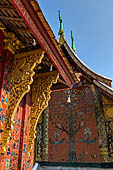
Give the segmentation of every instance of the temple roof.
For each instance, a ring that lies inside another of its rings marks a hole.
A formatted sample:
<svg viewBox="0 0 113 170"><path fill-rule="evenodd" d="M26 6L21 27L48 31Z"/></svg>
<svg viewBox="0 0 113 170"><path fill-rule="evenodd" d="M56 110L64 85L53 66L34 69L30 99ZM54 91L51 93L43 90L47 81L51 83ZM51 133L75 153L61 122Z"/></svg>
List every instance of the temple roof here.
<svg viewBox="0 0 113 170"><path fill-rule="evenodd" d="M73 51L73 50L69 45L66 40L64 36L60 35L60 37L59 41L62 49L66 56L71 59L71 64L73 68L73 71L75 66L80 72L81 72L83 77L88 78L92 81L91 82L100 88L102 93L106 94L107 95L112 98L113 98L113 89L109 86L111 86L112 79L106 77L99 74L95 72L91 69L78 57L77 53Z"/></svg>
<svg viewBox="0 0 113 170"><path fill-rule="evenodd" d="M25 48L21 50L26 50L26 52L30 50L41 48L45 51L46 54L54 65L56 67L68 86L72 88L74 84L79 82L78 78L77 77L67 59L59 46L59 44L56 40L52 30L51 29L43 14L37 1L35 0L3 0L1 1L0 2L0 19L7 29L7 31L15 33L19 40L21 40L25 47ZM22 51L16 51L20 53Z"/></svg>
<svg viewBox="0 0 113 170"><path fill-rule="evenodd" d="M25 46L25 48L29 48L30 46L32 49L33 43L33 39L35 39L35 37L31 31L28 27L26 23L25 23L23 19L19 14L16 9L9 0L3 0L1 1L0 2L0 19L5 26L6 26L7 30L7 31L15 33L16 36L22 41Z"/></svg>

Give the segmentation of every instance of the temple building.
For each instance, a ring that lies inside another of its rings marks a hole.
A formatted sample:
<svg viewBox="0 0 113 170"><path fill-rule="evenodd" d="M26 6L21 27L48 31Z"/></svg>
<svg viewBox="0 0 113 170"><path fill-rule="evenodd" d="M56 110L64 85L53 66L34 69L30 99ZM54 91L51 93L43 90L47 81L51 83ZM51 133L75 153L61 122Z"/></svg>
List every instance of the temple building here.
<svg viewBox="0 0 113 170"><path fill-rule="evenodd" d="M57 41L50 27L43 14L37 1L35 0L2 0L0 3L0 170L40 170L59 169L69 169L79 167L79 170L86 167L99 168L113 168L113 90L111 87L112 80L94 72L83 63L77 55L73 35L71 31L72 47L69 46L64 35L63 25L61 16L59 11L60 30L59 31L59 40Z"/></svg>

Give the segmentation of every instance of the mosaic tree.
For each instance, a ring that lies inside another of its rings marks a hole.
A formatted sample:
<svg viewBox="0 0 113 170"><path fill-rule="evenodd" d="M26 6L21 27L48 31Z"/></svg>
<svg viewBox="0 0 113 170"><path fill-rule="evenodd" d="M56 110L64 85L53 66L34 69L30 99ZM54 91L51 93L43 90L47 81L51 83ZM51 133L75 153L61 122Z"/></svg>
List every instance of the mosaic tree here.
<svg viewBox="0 0 113 170"><path fill-rule="evenodd" d="M77 134L81 130L85 127L86 127L86 122L90 120L91 118L91 116L89 116L89 113L87 105L87 98L85 93L79 91L79 96L77 96L77 92L76 92L71 96L73 101L68 103L68 102L61 103L60 106L61 107L63 108L63 113L58 113L52 114L50 115L50 119L51 123L55 126L56 129L58 129L63 132L66 133L69 139L69 143L68 141L69 146L68 161L71 162L75 162L77 161L76 150L76 146L77 140L76 142L75 138ZM83 106L84 103L84 108Z"/></svg>

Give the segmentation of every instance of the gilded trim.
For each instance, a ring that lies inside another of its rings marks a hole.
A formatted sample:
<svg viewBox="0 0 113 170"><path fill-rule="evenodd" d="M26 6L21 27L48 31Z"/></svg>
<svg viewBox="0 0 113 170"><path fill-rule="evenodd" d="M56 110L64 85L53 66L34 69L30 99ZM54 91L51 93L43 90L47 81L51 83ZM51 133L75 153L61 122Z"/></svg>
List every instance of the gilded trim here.
<svg viewBox="0 0 113 170"><path fill-rule="evenodd" d="M2 145L2 148L1 153L4 153L6 150L7 145L9 140L10 134L13 128L13 119L16 111L18 107L20 102L24 96L24 95L30 91L30 86L33 81L33 75L35 74L34 71L33 71L36 65L36 64L40 64L42 59L44 56L44 52L41 48L40 50L37 50L37 53L29 55L26 53L20 55L16 55L14 59L12 75L10 82L10 91L9 95L8 108L6 116L6 121L4 133ZM24 55L25 54L27 55Z"/></svg>
<svg viewBox="0 0 113 170"><path fill-rule="evenodd" d="M7 49L13 54L15 54L16 50L20 49L21 48L25 48L25 47L19 39L18 41L18 39L13 32L7 32L5 27L1 21L0 22L0 29L3 33L5 37L4 41L5 43L5 49Z"/></svg>
<svg viewBox="0 0 113 170"><path fill-rule="evenodd" d="M32 87L32 103L33 103L31 107L30 124L29 140L28 151L29 155L32 148L33 143L34 145L35 133L35 129L41 114L46 107L48 106L48 102L50 99L50 95L51 91L50 89L53 83L56 83L59 77L59 76L58 72L48 72L50 73L45 73L37 75L35 79L34 83Z"/></svg>

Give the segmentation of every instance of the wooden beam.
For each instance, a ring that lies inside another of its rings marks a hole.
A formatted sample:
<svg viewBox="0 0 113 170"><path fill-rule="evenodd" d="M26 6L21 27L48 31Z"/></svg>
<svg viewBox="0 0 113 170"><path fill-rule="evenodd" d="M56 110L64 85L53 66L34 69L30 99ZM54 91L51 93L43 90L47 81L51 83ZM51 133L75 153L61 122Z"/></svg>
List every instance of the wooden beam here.
<svg viewBox="0 0 113 170"><path fill-rule="evenodd" d="M10 20L15 21L23 21L23 19L21 18L7 17L5 16L0 16L0 19Z"/></svg>
<svg viewBox="0 0 113 170"><path fill-rule="evenodd" d="M15 31L28 32L32 33L31 32L31 30L27 28L23 28L15 27L11 26L13 27L9 26L8 29Z"/></svg>
<svg viewBox="0 0 113 170"><path fill-rule="evenodd" d="M57 42L52 36L52 39L49 33L48 35L47 29L49 28L52 34L52 31L49 26L49 24L46 25L49 27L47 28L43 25L43 23L38 14L38 12L41 12L42 16L43 15L37 1L36 2L36 9L34 9L30 0L23 0L25 1L19 0L10 0L17 10L26 23L33 33L35 37L42 47L50 59L54 64L66 82L69 87L72 88L78 80L75 79L75 75L70 71L69 67L67 67L67 63L64 60L64 55L59 46ZM43 16L43 20L46 22L45 18ZM54 34L53 35L54 37Z"/></svg>
<svg viewBox="0 0 113 170"><path fill-rule="evenodd" d="M17 9L13 7L15 6L7 5L0 5L0 9L3 10L8 10L6 9L11 10L15 10Z"/></svg>

